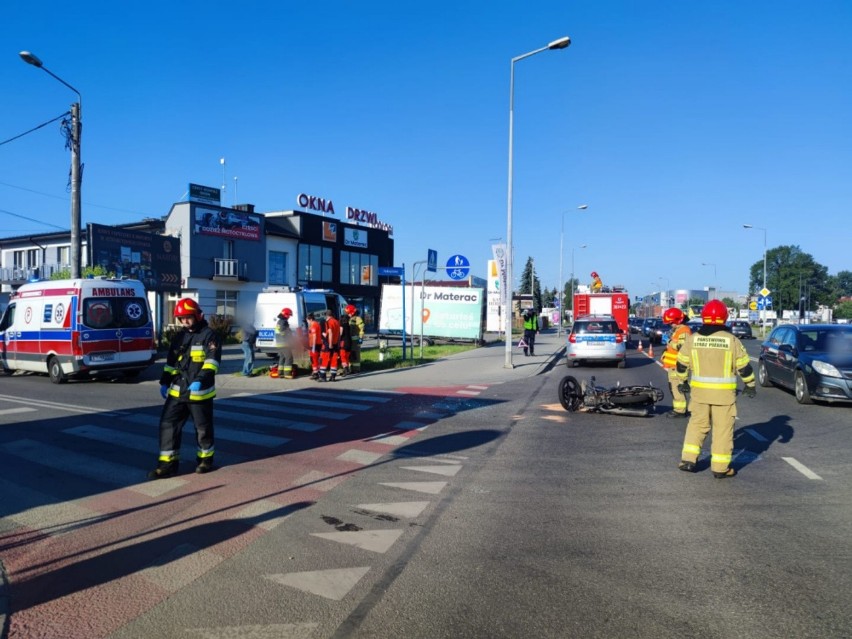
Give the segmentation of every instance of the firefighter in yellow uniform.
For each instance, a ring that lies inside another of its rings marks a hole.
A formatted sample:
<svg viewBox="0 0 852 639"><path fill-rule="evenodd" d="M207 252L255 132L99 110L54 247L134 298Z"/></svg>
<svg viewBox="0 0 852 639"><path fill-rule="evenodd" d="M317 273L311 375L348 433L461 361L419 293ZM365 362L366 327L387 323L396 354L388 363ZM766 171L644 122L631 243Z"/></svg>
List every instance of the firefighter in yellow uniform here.
<svg viewBox="0 0 852 639"><path fill-rule="evenodd" d="M664 324L673 326L666 348L661 358L662 367L667 371L672 397L672 411L666 413L666 418L687 418L687 398L678 388L680 381L677 377L676 370L677 357L686 339L691 333L690 328L685 325L685 315L679 308L668 308L663 315Z"/></svg>
<svg viewBox="0 0 852 639"><path fill-rule="evenodd" d="M592 292L600 292L603 286L602 281L600 277L597 272L593 271L590 274L593 279L591 286Z"/></svg>
<svg viewBox="0 0 852 639"><path fill-rule="evenodd" d="M726 306L720 300L712 300L703 307L701 314L703 326L697 332L686 339L677 356L676 374L681 383L681 391L691 393L690 406L691 416L687 426L679 469L688 472L695 472L698 458L706 436L712 430L711 459L710 468L715 478L733 477L737 472L731 466L733 447L733 432L736 415L737 372L745 384L743 392L749 399L755 396L755 377L748 355L739 339L729 332L725 326L728 314Z"/></svg>

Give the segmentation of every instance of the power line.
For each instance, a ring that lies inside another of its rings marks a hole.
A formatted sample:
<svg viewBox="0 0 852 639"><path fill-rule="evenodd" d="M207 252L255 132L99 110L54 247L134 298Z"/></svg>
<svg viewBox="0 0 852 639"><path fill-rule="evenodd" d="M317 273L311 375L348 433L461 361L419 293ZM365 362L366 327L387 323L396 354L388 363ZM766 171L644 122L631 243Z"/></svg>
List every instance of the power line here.
<svg viewBox="0 0 852 639"><path fill-rule="evenodd" d="M69 115L70 115L70 112L66 112L61 115L34 128L1 142L0 141L0 146L4 145L31 133L36 131L48 125Z"/></svg>
<svg viewBox="0 0 852 639"><path fill-rule="evenodd" d="M65 231L67 228L47 223L31 218L2 209L0 209L0 213L1 213L25 220L31 222L51 227Z"/></svg>

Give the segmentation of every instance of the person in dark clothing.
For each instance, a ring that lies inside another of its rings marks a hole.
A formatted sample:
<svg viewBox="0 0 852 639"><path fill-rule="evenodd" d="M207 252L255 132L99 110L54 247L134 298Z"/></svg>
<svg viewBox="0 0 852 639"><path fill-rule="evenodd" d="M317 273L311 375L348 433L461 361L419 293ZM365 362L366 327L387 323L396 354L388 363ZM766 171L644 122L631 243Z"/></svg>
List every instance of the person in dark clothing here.
<svg viewBox="0 0 852 639"><path fill-rule="evenodd" d="M524 333L523 337L525 346L524 347L524 355L534 355L535 341L536 334L539 332L538 318L533 308L525 309L523 316L523 321Z"/></svg>
<svg viewBox="0 0 852 639"><path fill-rule="evenodd" d="M195 473L206 473L213 469L214 446L213 399L216 395L215 378L221 359L221 346L219 337L208 325L197 302L190 298L183 298L176 304L174 316L184 326L172 339L160 381L160 393L165 400L160 421L160 449L157 467L147 474L150 480L174 476L178 473L182 431L187 419L191 416L195 427L198 447Z"/></svg>
<svg viewBox="0 0 852 639"><path fill-rule="evenodd" d="M340 339L340 353L341 367L340 376L342 377L350 374L350 358L352 350L352 328L350 324L350 316L344 312L340 319L341 332Z"/></svg>

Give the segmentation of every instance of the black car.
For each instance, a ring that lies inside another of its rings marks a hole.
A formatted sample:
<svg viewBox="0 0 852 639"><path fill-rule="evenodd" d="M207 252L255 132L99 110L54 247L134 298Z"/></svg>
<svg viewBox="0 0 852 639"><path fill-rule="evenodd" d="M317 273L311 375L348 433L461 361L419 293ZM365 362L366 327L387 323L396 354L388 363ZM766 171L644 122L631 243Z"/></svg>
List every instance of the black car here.
<svg viewBox="0 0 852 639"><path fill-rule="evenodd" d="M646 337L648 337L651 344L661 344L663 341L663 336L670 332L670 327L664 323L662 319L656 318L655 319L647 320L643 327L643 332Z"/></svg>
<svg viewBox="0 0 852 639"><path fill-rule="evenodd" d="M776 385L792 389L798 402L804 404L811 403L813 399L835 402L852 402L852 325L815 324L811 325L782 325L775 328L761 346L758 364L757 378L760 385L765 387Z"/></svg>
<svg viewBox="0 0 852 639"><path fill-rule="evenodd" d="M637 317L629 317L628 320L629 333L641 333L641 329L644 321L643 318Z"/></svg>
<svg viewBox="0 0 852 639"><path fill-rule="evenodd" d="M739 320L734 320L726 323L727 329L735 336L741 339L752 339L753 337L751 326L747 321Z"/></svg>

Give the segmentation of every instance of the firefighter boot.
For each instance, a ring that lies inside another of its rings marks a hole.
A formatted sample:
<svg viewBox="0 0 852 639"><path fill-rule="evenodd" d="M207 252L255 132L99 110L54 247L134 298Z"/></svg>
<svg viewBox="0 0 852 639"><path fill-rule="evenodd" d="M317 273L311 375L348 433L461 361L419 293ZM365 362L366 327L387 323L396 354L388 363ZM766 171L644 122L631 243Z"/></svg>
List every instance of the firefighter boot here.
<svg viewBox="0 0 852 639"><path fill-rule="evenodd" d="M213 456L205 457L203 458L197 457L197 465L194 473L203 474L212 471L214 467L213 462Z"/></svg>
<svg viewBox="0 0 852 639"><path fill-rule="evenodd" d="M685 461L681 461L678 465L678 469L686 472L695 473L696 471L696 464L693 462Z"/></svg>
<svg viewBox="0 0 852 639"><path fill-rule="evenodd" d="M728 478L732 477L736 475L736 470L730 467L724 472L713 471L714 478L720 479L724 478Z"/></svg>
<svg viewBox="0 0 852 639"><path fill-rule="evenodd" d="M152 480L171 477L177 475L179 471L179 464L178 460L166 461L161 460L155 469L151 471L147 474L148 479L152 479Z"/></svg>

